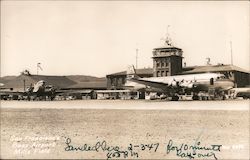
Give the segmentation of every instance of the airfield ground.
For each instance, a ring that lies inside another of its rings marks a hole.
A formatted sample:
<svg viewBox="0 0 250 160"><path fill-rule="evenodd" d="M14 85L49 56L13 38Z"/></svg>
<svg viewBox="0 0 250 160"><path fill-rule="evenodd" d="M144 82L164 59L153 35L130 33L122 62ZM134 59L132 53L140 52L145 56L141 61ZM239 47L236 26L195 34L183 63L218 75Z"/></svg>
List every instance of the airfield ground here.
<svg viewBox="0 0 250 160"><path fill-rule="evenodd" d="M173 140L174 144L179 145L183 143L191 145L198 141L203 145L209 146L214 144L218 144L222 145L221 151L216 153L217 159L249 159L249 100L231 101L189 101L175 102L153 101L133 101L105 100L101 101L93 100L88 101L32 102L23 101L21 102L13 101L1 101L1 158L38 158L42 159L47 158L55 158L59 159L72 158L76 159L83 158L89 159L90 158L106 159L106 152L81 151L73 152L65 151L66 146L65 139L70 138L75 146L82 145L86 143L94 145L98 141L102 142L105 140L108 145L116 145L124 149L131 143L135 145L160 143L157 152L144 150L138 151L139 158L156 159L182 159L176 155L176 152L166 153L166 147L170 139ZM40 153L44 148L40 144L50 144L48 153ZM41 137L58 137L54 140L35 139ZM40 149L33 153L36 148ZM129 159L134 157L128 157Z"/></svg>

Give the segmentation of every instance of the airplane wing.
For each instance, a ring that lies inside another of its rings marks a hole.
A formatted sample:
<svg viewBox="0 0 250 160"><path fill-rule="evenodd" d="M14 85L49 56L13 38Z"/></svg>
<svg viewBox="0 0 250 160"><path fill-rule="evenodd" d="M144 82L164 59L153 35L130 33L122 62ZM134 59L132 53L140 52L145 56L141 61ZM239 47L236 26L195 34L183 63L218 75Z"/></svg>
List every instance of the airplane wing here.
<svg viewBox="0 0 250 160"><path fill-rule="evenodd" d="M135 68L130 66L128 71L127 72L127 81L136 82L134 83L142 84L146 86L149 86L153 88L162 90L162 91L167 93L168 92L176 93L181 90L184 89L192 89L200 87L200 85L195 81L185 81L184 78L180 80L176 80L175 77L174 77L167 79L161 79L155 80L148 78L140 78L136 73L136 72Z"/></svg>
<svg viewBox="0 0 250 160"><path fill-rule="evenodd" d="M134 78L130 78L132 79L129 79L129 81L138 82L136 83L144 84L144 85L156 88L161 88L162 90L166 90L171 88L173 88L168 85L168 84L160 82L149 81L147 80Z"/></svg>
<svg viewBox="0 0 250 160"><path fill-rule="evenodd" d="M198 88L202 87L202 85L197 84L199 83L194 82L190 83L192 82L187 83L179 81L174 81L170 84L161 82L159 82L148 80L143 79L139 78L132 78L127 80L142 84L155 88L159 88L163 90L164 91L177 91L184 88L184 89L187 88L187 89Z"/></svg>

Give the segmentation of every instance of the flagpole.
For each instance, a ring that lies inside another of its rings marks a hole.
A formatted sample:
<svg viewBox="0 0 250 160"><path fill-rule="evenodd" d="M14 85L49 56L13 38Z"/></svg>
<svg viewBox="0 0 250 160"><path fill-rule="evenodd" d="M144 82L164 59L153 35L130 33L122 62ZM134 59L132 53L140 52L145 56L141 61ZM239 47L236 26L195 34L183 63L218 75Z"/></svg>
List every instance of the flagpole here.
<svg viewBox="0 0 250 160"><path fill-rule="evenodd" d="M232 41L230 41L231 54L231 65L233 65L233 56L232 45Z"/></svg>
<svg viewBox="0 0 250 160"><path fill-rule="evenodd" d="M39 68L42 70L42 69L40 65L42 63L38 62L40 63L37 63L37 74L38 76Z"/></svg>

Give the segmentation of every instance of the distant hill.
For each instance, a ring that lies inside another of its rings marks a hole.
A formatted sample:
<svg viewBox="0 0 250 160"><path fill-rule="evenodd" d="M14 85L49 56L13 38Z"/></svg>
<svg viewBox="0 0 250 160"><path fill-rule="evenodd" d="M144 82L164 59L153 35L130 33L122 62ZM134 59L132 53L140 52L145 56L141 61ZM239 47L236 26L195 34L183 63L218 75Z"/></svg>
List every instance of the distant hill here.
<svg viewBox="0 0 250 160"><path fill-rule="evenodd" d="M78 75L67 75L69 76L64 76L71 80L77 83L86 82L101 82L99 81L105 82L106 80L106 78L104 77L100 78L92 76ZM0 77L0 83L6 84L8 82L12 80L13 80L19 76L3 76L5 77Z"/></svg>
<svg viewBox="0 0 250 160"><path fill-rule="evenodd" d="M82 82L86 82L101 81L106 81L106 78L104 77L100 78L92 76L78 75L68 75L70 76L65 76L68 78L73 81L77 82L78 83Z"/></svg>
<svg viewBox="0 0 250 160"><path fill-rule="evenodd" d="M17 76L3 76L5 77L0 77L0 83L3 83L4 84L11 80L15 79Z"/></svg>

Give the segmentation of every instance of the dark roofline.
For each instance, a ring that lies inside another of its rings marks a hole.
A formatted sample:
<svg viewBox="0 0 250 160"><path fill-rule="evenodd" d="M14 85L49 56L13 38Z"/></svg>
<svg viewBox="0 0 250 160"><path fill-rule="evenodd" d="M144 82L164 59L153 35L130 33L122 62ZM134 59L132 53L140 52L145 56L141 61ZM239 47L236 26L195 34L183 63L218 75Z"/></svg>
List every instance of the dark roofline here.
<svg viewBox="0 0 250 160"><path fill-rule="evenodd" d="M250 71L248 71L244 69L234 65L228 64L221 64L223 65L219 64L221 65L213 65L205 66L207 65L203 66L191 66L183 67L183 69L191 69L187 71L183 71L182 74L186 74L199 73L207 72L209 71L209 72L226 71L235 71L244 73L248 73L249 75ZM209 70L208 71L203 69L209 68L210 67L212 68Z"/></svg>
<svg viewBox="0 0 250 160"><path fill-rule="evenodd" d="M21 74L21 75L33 77L40 77L38 76L45 77L68 77L65 75L61 75L63 76L57 75L40 75L32 74L28 75L24 74Z"/></svg>
<svg viewBox="0 0 250 160"><path fill-rule="evenodd" d="M236 66L228 64L224 64L226 65L212 65L208 66L204 65L205 66L189 66L183 67L183 70L181 74L185 74L200 73L209 72L205 70L202 70L202 68L214 67L214 69L216 69L218 71L236 71L244 73L250 73L250 72L246 70ZM106 77L111 76L126 76L126 71L121 71L123 72L119 72L111 74L106 75ZM153 68L142 68L140 69L135 69L138 70L152 70L152 73L144 73L147 74L153 74ZM227 68L228 69L223 69L223 68L220 70L220 67L231 67L229 69ZM211 69L211 72L217 72L215 71ZM142 75L144 74L138 73L136 74ZM201 68L201 70L198 69ZM187 70L189 71L184 71ZM197 70L199 71L196 71Z"/></svg>
<svg viewBox="0 0 250 160"><path fill-rule="evenodd" d="M165 49L169 50L173 49L182 50L181 48L175 47L156 47L158 48L153 48L153 50L160 50Z"/></svg>
<svg viewBox="0 0 250 160"><path fill-rule="evenodd" d="M65 89L106 89L107 87L107 82L106 80L104 81L100 81L86 82L82 82L75 84L69 86L64 88Z"/></svg>
<svg viewBox="0 0 250 160"><path fill-rule="evenodd" d="M152 74L153 76L153 72L152 71L152 73L147 72L147 71L152 70L153 71L153 69L154 68L141 68L139 69L134 69L136 70L136 74L141 75L147 75ZM106 75L106 77L111 76L126 76L127 75L127 71L120 71L122 72L118 72ZM144 71L146 72L141 72Z"/></svg>

